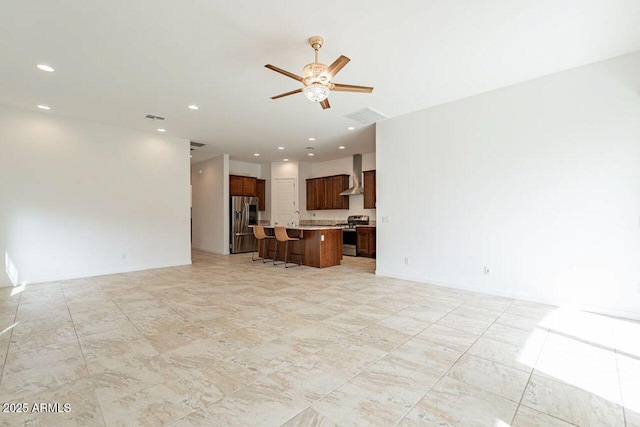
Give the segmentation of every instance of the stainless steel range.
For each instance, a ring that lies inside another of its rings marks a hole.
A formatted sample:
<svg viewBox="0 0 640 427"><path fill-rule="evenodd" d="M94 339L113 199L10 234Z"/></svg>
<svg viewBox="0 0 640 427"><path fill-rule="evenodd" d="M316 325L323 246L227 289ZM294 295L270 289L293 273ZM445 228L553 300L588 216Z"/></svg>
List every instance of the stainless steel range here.
<svg viewBox="0 0 640 427"><path fill-rule="evenodd" d="M352 215L348 217L347 223L339 223L335 225L343 227L343 255L350 256L357 256L357 231L356 229L358 225L369 225L369 215Z"/></svg>

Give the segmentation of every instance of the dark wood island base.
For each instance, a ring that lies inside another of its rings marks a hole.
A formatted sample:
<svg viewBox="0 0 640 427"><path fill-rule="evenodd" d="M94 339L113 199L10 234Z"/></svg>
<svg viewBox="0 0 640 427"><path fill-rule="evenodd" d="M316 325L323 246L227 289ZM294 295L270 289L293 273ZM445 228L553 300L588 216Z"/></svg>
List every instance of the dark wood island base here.
<svg viewBox="0 0 640 427"><path fill-rule="evenodd" d="M287 232L290 237L300 237L300 243L296 242L289 242L289 251L288 262L293 263L299 263L298 255L294 255L300 250L302 253L302 264L311 267L322 268L340 265L342 258L342 229L338 228L313 228L298 227L294 228L287 228ZM274 253L275 245L274 239L270 239L262 244L259 253L261 257L265 256L264 251L268 248L268 253L265 258L272 258ZM279 242L277 260L284 261L284 253L285 245L283 242ZM273 235L274 226L264 226L266 233Z"/></svg>

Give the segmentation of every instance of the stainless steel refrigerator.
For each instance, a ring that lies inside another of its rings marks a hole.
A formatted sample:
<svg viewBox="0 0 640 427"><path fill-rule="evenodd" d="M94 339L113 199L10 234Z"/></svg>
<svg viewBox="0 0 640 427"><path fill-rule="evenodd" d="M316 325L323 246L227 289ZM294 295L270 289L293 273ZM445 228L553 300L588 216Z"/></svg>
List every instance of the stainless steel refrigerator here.
<svg viewBox="0 0 640 427"><path fill-rule="evenodd" d="M251 252L256 248L257 242L253 234L253 230L249 226L258 224L258 198L254 197L232 196L230 202L230 249L231 253Z"/></svg>

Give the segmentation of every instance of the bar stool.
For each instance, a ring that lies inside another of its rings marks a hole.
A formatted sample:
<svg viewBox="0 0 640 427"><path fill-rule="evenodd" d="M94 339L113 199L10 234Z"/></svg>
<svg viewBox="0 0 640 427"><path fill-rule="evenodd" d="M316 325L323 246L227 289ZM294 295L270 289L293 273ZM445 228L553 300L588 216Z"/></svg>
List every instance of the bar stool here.
<svg viewBox="0 0 640 427"><path fill-rule="evenodd" d="M263 226L256 225L252 227L254 235L257 240L257 250L252 252L252 261L254 261L262 259L264 264L269 259L265 257L268 256L268 251L269 247L268 242L266 246L263 244L263 256L261 259L260 257L256 258L255 256L256 252L260 253L259 252L260 248L260 242L266 242L273 241L275 237L266 234Z"/></svg>
<svg viewBox="0 0 640 427"><path fill-rule="evenodd" d="M273 263L276 265L277 254L278 248L280 242L285 242L285 255L284 262L285 268L288 268L287 261L289 253L288 252L288 245L290 241L298 242L298 253L292 253L292 255L297 255L299 258L299 263L298 265L291 263L295 266L302 266L302 256L300 244L301 244L301 240L298 238L293 238L288 236L287 232L285 227L279 226L280 227L275 227L276 247Z"/></svg>

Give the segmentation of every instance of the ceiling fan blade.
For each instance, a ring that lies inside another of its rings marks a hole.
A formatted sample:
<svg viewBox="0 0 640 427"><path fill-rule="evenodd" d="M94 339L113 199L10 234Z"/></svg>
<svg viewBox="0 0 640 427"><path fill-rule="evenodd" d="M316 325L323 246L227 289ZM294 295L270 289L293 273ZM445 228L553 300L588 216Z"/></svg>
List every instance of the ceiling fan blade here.
<svg viewBox="0 0 640 427"><path fill-rule="evenodd" d="M277 99L294 94L302 92L302 88L300 88L292 91L277 95L273 97L270 98L274 100Z"/></svg>
<svg viewBox="0 0 640 427"><path fill-rule="evenodd" d="M372 87L352 85L334 83L334 88L333 86L332 91L351 92L367 93L371 93L372 92L374 88Z"/></svg>
<svg viewBox="0 0 640 427"><path fill-rule="evenodd" d="M323 110L326 109L330 108L330 106L328 98L327 98L321 102L320 103L321 107L322 105Z"/></svg>
<svg viewBox="0 0 640 427"><path fill-rule="evenodd" d="M350 60L351 59L343 55L342 55L332 63L328 68L328 70L326 74L327 78L330 80L345 66L349 63Z"/></svg>
<svg viewBox="0 0 640 427"><path fill-rule="evenodd" d="M270 64L266 64L265 67L272 70L282 74L298 81L303 82L302 77L296 75L287 71L274 66Z"/></svg>

